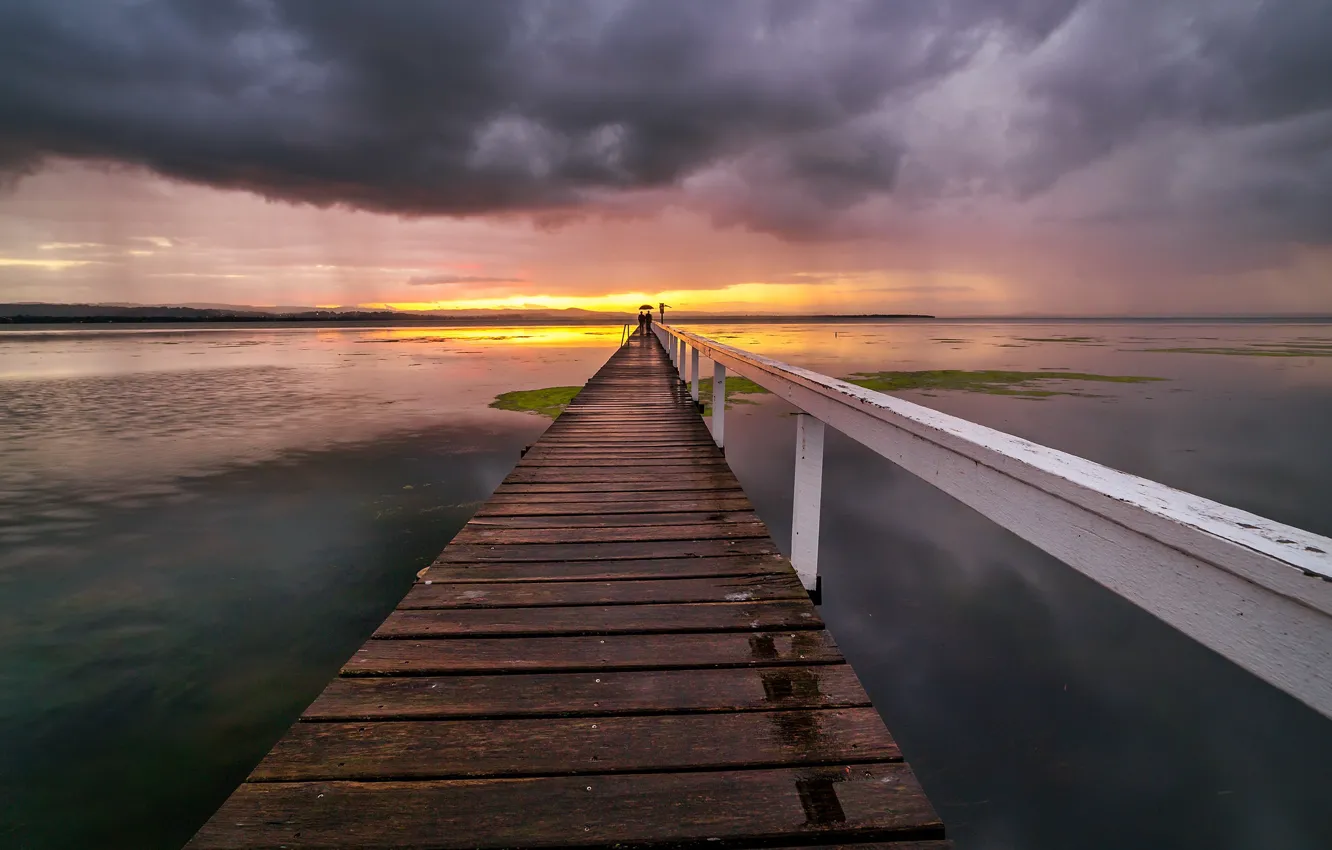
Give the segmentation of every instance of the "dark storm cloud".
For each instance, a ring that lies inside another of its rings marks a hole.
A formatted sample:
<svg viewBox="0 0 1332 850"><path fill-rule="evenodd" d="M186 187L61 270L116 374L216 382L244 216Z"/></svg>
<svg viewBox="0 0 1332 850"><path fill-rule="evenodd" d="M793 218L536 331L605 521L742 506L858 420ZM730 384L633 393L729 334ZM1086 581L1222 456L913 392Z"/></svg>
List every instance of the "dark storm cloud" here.
<svg viewBox="0 0 1332 850"><path fill-rule="evenodd" d="M468 213L576 205L591 191L665 186L701 167L774 138L831 129L873 109L886 95L955 68L974 49L979 25L1004 17L960 3L631 2L340 2L334 0L75 3L68 0L13 0L0 8L0 116L7 131L0 154L12 169L52 154L144 164L167 175L289 199L405 213ZM843 197L856 166L837 166L813 152L794 152L791 165L816 188ZM1060 3L1011 2L1019 26L1036 34L1059 19ZM884 166L872 155L864 157L876 186Z"/></svg>
<svg viewBox="0 0 1332 850"><path fill-rule="evenodd" d="M998 48L1019 88L994 95L1013 99L1012 150L992 158L972 151L957 161L977 171L966 191L1005 191L1027 199L1165 124L1209 132L1285 124L1280 133L1233 142L1227 167L1271 155L1258 169L1189 189L1197 197L1253 198L1276 221L1288 210L1303 221L1328 213L1327 122L1299 121L1332 108L1332 11L1316 0L1247 5L1220 0L1142 4L1065 0L920 0L861 2L591 0L459 2L342 2L338 0L75 2L71 0L8 0L0 6L0 166L13 174L53 155L142 165L172 177L294 201L414 215L575 210L626 190L671 188L699 174L726 171L720 218L781 233L823 232L834 213L895 192L905 169L940 160L976 141L962 137L913 149L911 127L899 123L903 104L929 101L932 88Z"/></svg>

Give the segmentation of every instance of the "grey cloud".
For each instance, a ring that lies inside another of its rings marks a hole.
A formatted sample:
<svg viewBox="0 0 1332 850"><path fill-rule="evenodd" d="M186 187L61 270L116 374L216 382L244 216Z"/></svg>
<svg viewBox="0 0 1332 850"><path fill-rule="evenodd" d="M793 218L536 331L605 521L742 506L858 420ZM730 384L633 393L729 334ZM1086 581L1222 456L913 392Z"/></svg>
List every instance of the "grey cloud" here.
<svg viewBox="0 0 1332 850"><path fill-rule="evenodd" d="M1257 4L1232 0L1169 0L1148 4L1068 0L942 0L938 2L743 0L600 0L366 3L343 0L143 0L133 3L9 0L0 9L0 170L18 175L52 155L137 164L175 178L302 203L338 205L410 216L517 212L559 217L641 189L674 192L709 207L719 220L797 238L834 237L857 205L889 198L926 206L984 192L1026 202L1166 126L1208 134L1248 135L1215 154L1231 171L1191 182L1186 207L1213 196L1247 200L1269 234L1328 234L1328 129L1313 118L1332 109L1332 9L1317 0ZM986 90L983 78L960 100L940 97L941 87L994 53L1000 43L1014 88ZM926 107L963 130L922 141L913 117ZM969 138L972 112L998 112L992 136ZM1169 211L1182 203L1165 195L1141 201Z"/></svg>
<svg viewBox="0 0 1332 850"><path fill-rule="evenodd" d="M578 207L598 192L667 187L708 165L779 139L830 131L874 109L885 96L953 69L974 50L980 27L1001 22L1010 8L1023 32L1048 27L1065 2L902 4L840 0L836 3L566 0L562 2L399 2L379 4L333 0L83 3L66 0L12 0L0 7L0 115L7 130L0 157L10 170L28 168L48 154L142 164L169 176L321 205L336 204L406 214L460 214ZM796 147L788 158L792 175L835 203L847 196L857 168ZM863 156L872 186L883 166L873 153Z"/></svg>

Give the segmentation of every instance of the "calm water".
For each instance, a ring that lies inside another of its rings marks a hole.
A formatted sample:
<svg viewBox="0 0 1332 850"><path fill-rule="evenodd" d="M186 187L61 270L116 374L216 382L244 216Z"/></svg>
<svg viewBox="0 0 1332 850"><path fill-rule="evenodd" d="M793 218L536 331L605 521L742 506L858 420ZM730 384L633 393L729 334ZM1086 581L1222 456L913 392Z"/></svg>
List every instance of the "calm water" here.
<svg viewBox="0 0 1332 850"><path fill-rule="evenodd" d="M0 847L174 847L183 843L314 696L545 427L546 419L486 407L503 390L582 383L614 349L620 329L259 329L0 333ZM829 432L823 526L824 615L962 848L1325 848L1332 845L1332 726L879 457ZM1332 325L930 324L697 327L698 331L833 375L890 369L1055 369L1168 378L1152 384L1076 384L1079 394L1038 400L947 391L905 397L1323 534L1332 534L1332 358L1148 352L1152 348L1332 348ZM784 403L760 395L730 411L728 458L782 546L789 535L794 420Z"/></svg>

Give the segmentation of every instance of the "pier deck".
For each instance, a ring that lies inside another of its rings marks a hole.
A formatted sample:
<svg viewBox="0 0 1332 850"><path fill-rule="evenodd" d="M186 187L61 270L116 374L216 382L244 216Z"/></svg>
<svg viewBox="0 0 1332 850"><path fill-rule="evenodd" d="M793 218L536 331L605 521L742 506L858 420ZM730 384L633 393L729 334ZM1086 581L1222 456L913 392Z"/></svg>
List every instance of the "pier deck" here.
<svg viewBox="0 0 1332 850"><path fill-rule="evenodd" d="M636 337L609 359L335 679L193 839L190 848L533 848L869 846L907 850L944 850L943 827L850 667L840 654L788 562L779 554L655 338Z"/></svg>

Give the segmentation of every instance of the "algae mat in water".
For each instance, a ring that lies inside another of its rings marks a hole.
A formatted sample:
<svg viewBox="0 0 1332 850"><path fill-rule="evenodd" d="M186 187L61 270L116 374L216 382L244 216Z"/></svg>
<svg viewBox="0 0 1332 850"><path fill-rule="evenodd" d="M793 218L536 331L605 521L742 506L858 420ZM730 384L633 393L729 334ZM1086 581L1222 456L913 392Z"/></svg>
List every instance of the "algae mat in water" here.
<svg viewBox="0 0 1332 850"><path fill-rule="evenodd" d="M1070 382L1144 383L1166 380L1158 377L1105 375L1067 371L1031 372L996 370L929 370L925 371L856 372L842 380L876 391L891 392L910 390L936 391L951 390L1038 399L1059 395L1086 395L1065 386Z"/></svg>
<svg viewBox="0 0 1332 850"><path fill-rule="evenodd" d="M538 389L506 392L497 396L488 406L497 409L538 414L555 419L562 413L582 387L564 386Z"/></svg>

